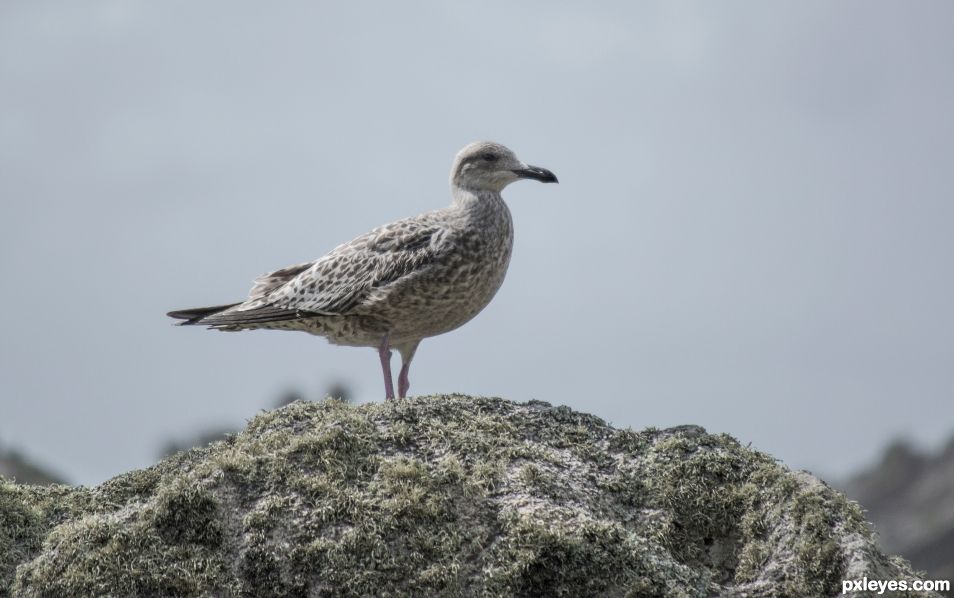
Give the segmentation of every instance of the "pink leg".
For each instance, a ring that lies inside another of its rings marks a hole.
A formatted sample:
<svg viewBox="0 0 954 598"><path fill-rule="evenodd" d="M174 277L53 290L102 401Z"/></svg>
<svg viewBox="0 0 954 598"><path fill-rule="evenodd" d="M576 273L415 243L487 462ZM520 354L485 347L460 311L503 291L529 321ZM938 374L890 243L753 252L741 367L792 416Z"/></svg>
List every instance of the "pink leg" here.
<svg viewBox="0 0 954 598"><path fill-rule="evenodd" d="M385 335L382 339L381 345L378 348L384 378L386 395L386 400L394 399L394 395L392 374L390 365L391 353L389 342L389 335Z"/></svg>
<svg viewBox="0 0 954 598"><path fill-rule="evenodd" d="M405 398L410 386L408 375L410 363L408 362L404 362L401 369L398 380L398 386L399 398Z"/></svg>
<svg viewBox="0 0 954 598"><path fill-rule="evenodd" d="M399 398L405 398L410 387L409 378L409 371L410 365L419 344L421 340L417 340L403 344L397 348L402 357L402 367L399 376L398 382Z"/></svg>

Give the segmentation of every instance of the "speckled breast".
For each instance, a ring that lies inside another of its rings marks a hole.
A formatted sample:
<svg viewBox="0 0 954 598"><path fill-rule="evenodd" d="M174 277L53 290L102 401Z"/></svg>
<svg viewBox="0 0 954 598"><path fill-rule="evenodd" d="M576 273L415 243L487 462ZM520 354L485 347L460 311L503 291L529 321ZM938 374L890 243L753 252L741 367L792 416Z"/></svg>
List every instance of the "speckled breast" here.
<svg viewBox="0 0 954 598"><path fill-rule="evenodd" d="M456 329L477 315L493 298L503 281L510 261L513 239L512 220L508 209L501 199L479 211L469 213L449 226L442 241L448 246L440 252L441 258L420 271L397 282L393 287L388 289L383 301L374 305L374 316L390 330L392 345L433 336Z"/></svg>
<svg viewBox="0 0 954 598"><path fill-rule="evenodd" d="M455 329L476 316L492 299L503 282L512 252L512 230L508 221L497 230L470 230L459 232L454 240L455 250L449 253L447 260L409 279L390 295L385 306L378 306L378 317L388 321L394 343L433 336Z"/></svg>

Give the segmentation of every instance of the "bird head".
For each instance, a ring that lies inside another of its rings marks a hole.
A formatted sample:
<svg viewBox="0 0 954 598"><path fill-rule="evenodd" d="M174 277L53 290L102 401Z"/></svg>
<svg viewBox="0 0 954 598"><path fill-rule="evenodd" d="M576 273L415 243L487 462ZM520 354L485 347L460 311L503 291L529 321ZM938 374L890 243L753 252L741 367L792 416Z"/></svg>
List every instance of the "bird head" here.
<svg viewBox="0 0 954 598"><path fill-rule="evenodd" d="M511 183L521 179L532 179L547 183L558 183L557 177L549 170L524 163L508 148L498 143L482 141L469 144L458 153L451 170L451 183L453 187L473 191L490 191L498 193Z"/></svg>

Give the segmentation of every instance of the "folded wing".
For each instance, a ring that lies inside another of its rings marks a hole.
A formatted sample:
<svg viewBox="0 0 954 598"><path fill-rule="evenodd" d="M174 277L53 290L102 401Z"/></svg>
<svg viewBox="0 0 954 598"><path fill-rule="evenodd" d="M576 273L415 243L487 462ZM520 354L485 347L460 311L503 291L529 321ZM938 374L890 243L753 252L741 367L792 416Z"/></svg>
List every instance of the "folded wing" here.
<svg viewBox="0 0 954 598"><path fill-rule="evenodd" d="M267 324L323 316L356 314L373 293L387 292L388 288L422 272L445 252L442 229L419 218L396 222L374 230L336 248L320 259L270 272L257 279L246 301L235 304L170 312L168 316L185 320L182 325L198 324L220 329L233 330Z"/></svg>

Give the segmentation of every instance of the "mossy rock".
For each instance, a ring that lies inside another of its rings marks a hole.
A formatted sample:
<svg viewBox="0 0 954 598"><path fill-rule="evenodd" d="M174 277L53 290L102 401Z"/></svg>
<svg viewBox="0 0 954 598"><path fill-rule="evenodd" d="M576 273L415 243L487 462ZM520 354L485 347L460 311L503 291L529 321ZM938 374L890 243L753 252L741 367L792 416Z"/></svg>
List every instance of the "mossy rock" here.
<svg viewBox="0 0 954 598"><path fill-rule="evenodd" d="M205 448L175 455L148 469L127 473L94 488L20 486L0 480L0 596L219 596L280 597L351 596L454 596L813 597L841 595L841 579L917 579L904 561L880 553L858 506L807 473L790 471L765 454L745 448L734 439L689 426L664 430L616 430L596 417L540 402L517 404L499 399L441 395L357 407L338 402L296 403L254 418L243 432Z"/></svg>

